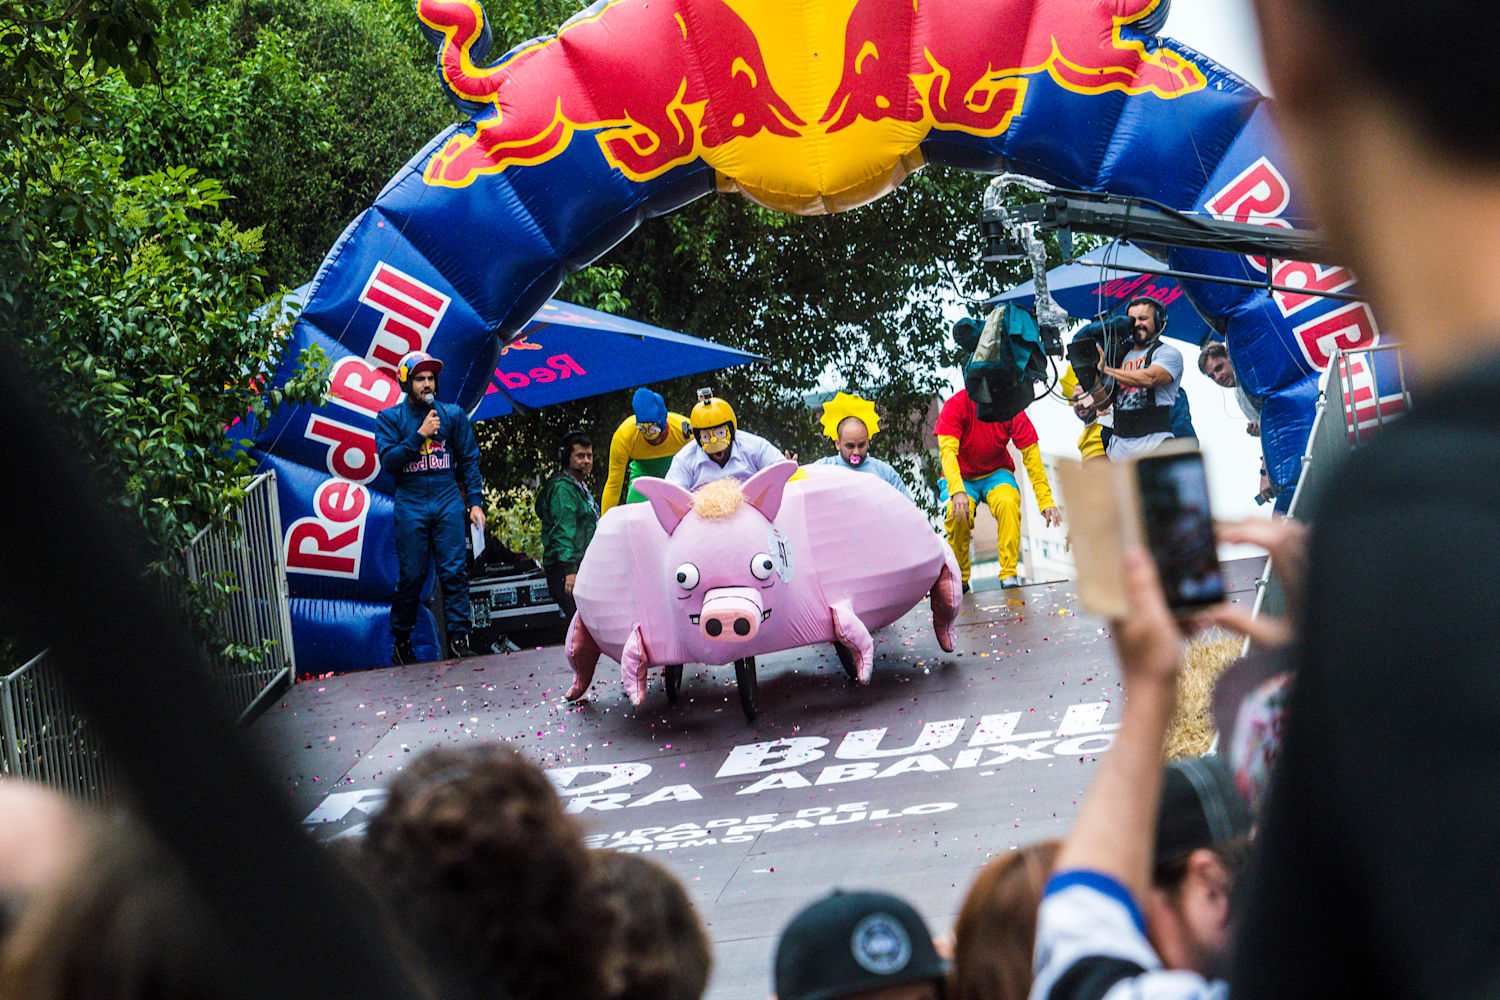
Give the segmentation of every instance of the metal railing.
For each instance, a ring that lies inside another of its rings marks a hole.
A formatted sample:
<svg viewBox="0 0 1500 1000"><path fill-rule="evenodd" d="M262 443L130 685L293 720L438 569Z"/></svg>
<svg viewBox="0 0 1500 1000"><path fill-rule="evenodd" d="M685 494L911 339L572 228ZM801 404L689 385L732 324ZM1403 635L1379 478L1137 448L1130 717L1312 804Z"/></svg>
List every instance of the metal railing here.
<svg viewBox="0 0 1500 1000"><path fill-rule="evenodd" d="M252 660L216 657L214 674L230 706L238 711L241 722L256 715L265 702L296 679L289 607L289 593L281 542L282 534L274 470L258 474L247 486L244 498L231 512L227 523L207 526L188 544L185 555L188 576L199 586L228 581L235 589L214 616L214 633L219 639L255 650Z"/></svg>
<svg viewBox="0 0 1500 1000"><path fill-rule="evenodd" d="M1388 344L1350 351L1337 350L1330 360L1326 382L1319 398L1315 417L1302 460L1299 478L1287 514L1305 519L1315 510L1334 470L1362 444L1379 434L1389 422L1410 409L1411 397L1399 344ZM1257 595L1251 615L1286 616L1287 598L1268 557L1263 573L1257 581ZM1380 376L1387 351L1394 366L1394 386Z"/></svg>
<svg viewBox="0 0 1500 1000"><path fill-rule="evenodd" d="M213 619L216 636L254 651L250 658L211 657L212 674L242 724L250 719L296 677L275 473L269 470L249 482L243 499L223 522L202 530L184 551L188 575L197 585L229 587ZM104 803L115 785L111 764L52 667L47 649L0 680L0 769L6 774L42 782L89 803Z"/></svg>
<svg viewBox="0 0 1500 1000"><path fill-rule="evenodd" d="M0 740L4 740L0 763L6 775L44 783L91 804L104 805L115 782L113 768L70 695L56 675L46 650L0 680Z"/></svg>

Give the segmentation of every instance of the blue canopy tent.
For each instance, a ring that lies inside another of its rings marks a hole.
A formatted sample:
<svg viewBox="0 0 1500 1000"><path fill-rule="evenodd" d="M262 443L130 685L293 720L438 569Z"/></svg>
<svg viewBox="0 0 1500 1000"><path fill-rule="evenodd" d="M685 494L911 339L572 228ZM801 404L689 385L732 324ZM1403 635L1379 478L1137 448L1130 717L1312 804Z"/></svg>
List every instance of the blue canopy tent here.
<svg viewBox="0 0 1500 1000"><path fill-rule="evenodd" d="M479 420L508 414L518 409L531 409L696 373L764 360L761 356L658 327L553 299L546 302L514 341L506 345L472 419Z"/></svg>
<svg viewBox="0 0 1500 1000"><path fill-rule="evenodd" d="M1079 261L1050 269L1047 274L1048 289L1060 307L1076 318L1089 319L1121 311L1131 299L1141 296L1157 298L1167 306L1168 323L1166 335L1196 345L1216 336L1189 301L1176 279L1128 270L1132 267L1162 269L1166 266L1134 245L1111 243L1082 256ZM986 308L1013 302L1031 311L1035 308L1035 282L1028 281L985 301Z"/></svg>

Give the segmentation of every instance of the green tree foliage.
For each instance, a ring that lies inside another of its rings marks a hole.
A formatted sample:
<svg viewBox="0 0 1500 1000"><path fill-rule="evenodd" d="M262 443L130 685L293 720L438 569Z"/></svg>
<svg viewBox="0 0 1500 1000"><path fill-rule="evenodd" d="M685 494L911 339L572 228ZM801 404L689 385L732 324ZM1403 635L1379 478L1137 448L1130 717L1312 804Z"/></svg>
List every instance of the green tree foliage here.
<svg viewBox="0 0 1500 1000"><path fill-rule="evenodd" d="M160 85L134 89L118 78L111 81L104 101L129 174L149 171L167 163L188 166L220 180L231 199L223 208L227 217L244 228L264 227L267 242L261 261L272 286L293 287L309 280L344 227L373 202L388 179L456 116L438 88L433 49L421 35L411 0L222 0L202 5L170 23L171 39L160 48Z"/></svg>
<svg viewBox="0 0 1500 1000"><path fill-rule="evenodd" d="M989 294L999 280L1015 280L1014 273L978 263L977 213L985 177L960 171L929 166L882 200L848 213L802 218L773 213L736 196L711 196L646 224L598 262L564 282L560 297L731 345L765 356L766 362L657 385L671 408L687 413L697 386L711 385L736 407L741 424L808 461L833 452L803 396L821 383L873 398L884 420L874 449L885 456L921 447L932 397L946 391L948 371L957 362L943 310L950 304ZM596 463L602 470L612 429L630 412L627 392L479 424L489 481L510 484L545 471L558 436L580 426L595 438Z"/></svg>
<svg viewBox="0 0 1500 1000"><path fill-rule="evenodd" d="M318 355L284 359L284 339L272 319L251 317L266 301L262 232L218 217L226 195L220 183L181 165L131 173L105 111L115 78L138 82L150 76L159 47L160 16L149 3L0 6L0 88L13 111L0 134L0 334L18 342L77 453L93 464L105 497L133 514L146 533L153 571L205 615L234 583L217 580L203 590L186 586L181 552L198 529L219 519L238 495L251 462L225 437L225 429L248 416L264 420L281 401L320 399L324 379ZM261 388L286 360L300 371L282 389L264 393Z"/></svg>

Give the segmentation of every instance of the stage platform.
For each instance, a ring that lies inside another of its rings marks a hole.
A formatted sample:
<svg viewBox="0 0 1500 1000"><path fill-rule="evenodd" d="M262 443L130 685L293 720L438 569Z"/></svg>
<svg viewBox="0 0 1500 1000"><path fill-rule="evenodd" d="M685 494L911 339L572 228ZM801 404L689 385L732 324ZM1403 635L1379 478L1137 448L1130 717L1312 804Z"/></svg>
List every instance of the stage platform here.
<svg viewBox="0 0 1500 1000"><path fill-rule="evenodd" d="M603 657L588 698L571 706L561 699L572 678L559 647L311 680L299 684L252 726L316 838L355 836L382 798L384 784L425 748L479 740L508 740L550 771L596 846L647 852L682 877L716 941L711 1000L759 1000L769 995L772 949L781 927L801 906L836 887L885 889L912 900L936 934L948 934L972 875L994 852L1065 832L1099 755L1109 746L1118 719L1120 685L1105 624L1080 614L1069 584L1057 583L967 594L954 654L939 651L925 604L878 634L873 682L863 688L847 680L831 646L759 657L761 715L747 724L739 706L732 667L687 666L679 704L669 705L658 672L649 698L638 712L623 695L616 663ZM1227 564L1234 600L1250 605L1262 559Z"/></svg>

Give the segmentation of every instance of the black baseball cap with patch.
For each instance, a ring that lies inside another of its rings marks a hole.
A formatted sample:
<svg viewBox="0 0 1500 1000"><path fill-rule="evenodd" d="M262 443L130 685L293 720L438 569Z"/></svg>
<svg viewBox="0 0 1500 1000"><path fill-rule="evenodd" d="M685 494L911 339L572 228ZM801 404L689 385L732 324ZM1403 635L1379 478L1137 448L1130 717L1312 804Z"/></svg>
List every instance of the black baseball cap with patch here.
<svg viewBox="0 0 1500 1000"><path fill-rule="evenodd" d="M1179 759L1166 765L1154 851L1154 863L1161 864L1181 858L1200 848L1217 848L1251 831L1252 818L1247 804L1235 785L1234 778L1220 756Z"/></svg>
<svg viewBox="0 0 1500 1000"><path fill-rule="evenodd" d="M928 980L944 980L948 965L938 956L922 917L906 902L887 893L835 891L802 910L783 929L776 950L773 971L775 994L779 1000L832 1000L886 987Z"/></svg>

